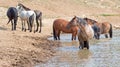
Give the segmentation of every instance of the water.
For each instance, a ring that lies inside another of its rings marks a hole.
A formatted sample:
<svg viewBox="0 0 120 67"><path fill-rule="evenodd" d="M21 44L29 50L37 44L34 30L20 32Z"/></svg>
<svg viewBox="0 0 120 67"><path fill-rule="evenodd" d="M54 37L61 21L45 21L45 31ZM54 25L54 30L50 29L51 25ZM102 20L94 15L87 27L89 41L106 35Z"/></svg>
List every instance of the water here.
<svg viewBox="0 0 120 67"><path fill-rule="evenodd" d="M84 50L78 48L79 44L77 39L77 41L71 41L71 35L62 34L61 36L61 40L60 40L62 44L61 44L62 46L56 49L58 51L55 57L54 57L46 63L45 64L41 64L34 66L37 67L120 67L120 32L119 30L115 30L113 33L114 35L112 39L109 38L107 39L103 37L105 36L101 35L101 39L99 40L94 40L94 39L90 41L90 48L89 50L85 49L82 49ZM53 38L48 38L49 40L53 40Z"/></svg>

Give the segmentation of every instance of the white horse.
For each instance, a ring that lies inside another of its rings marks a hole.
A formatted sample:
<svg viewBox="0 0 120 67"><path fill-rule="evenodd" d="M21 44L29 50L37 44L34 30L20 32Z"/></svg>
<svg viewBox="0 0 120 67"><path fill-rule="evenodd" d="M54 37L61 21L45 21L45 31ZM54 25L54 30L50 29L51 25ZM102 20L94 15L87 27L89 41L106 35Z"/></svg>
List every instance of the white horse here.
<svg viewBox="0 0 120 67"><path fill-rule="evenodd" d="M32 31L32 27L34 23L34 34L36 32L35 29L35 25L36 21L35 23L36 16L35 12L31 10L27 11L21 6L17 5L16 10L17 8L18 14L19 18L20 17L22 24L22 32L23 30L26 31L26 24L28 21L28 25L30 32ZM33 20L30 19L30 17L33 17ZM25 23L25 21L26 21L26 22ZM33 23L33 21L34 21L34 22Z"/></svg>

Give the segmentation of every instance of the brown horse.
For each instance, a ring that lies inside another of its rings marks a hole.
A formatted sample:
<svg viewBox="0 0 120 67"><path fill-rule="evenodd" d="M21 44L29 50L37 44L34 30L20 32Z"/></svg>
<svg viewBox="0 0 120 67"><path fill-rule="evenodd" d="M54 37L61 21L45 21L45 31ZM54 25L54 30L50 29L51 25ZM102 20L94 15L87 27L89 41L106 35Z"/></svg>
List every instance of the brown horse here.
<svg viewBox="0 0 120 67"><path fill-rule="evenodd" d="M105 22L99 23L97 21L87 18L88 19L84 19L93 26L95 27L95 26L99 28L95 30L99 30L98 33L99 34L95 34L95 38L99 39L100 38L100 34L105 34L105 37L108 38L108 32L111 39L112 37L112 26L109 22Z"/></svg>
<svg viewBox="0 0 120 67"><path fill-rule="evenodd" d="M79 28L78 36L79 44L80 44L79 49L81 46L82 50L85 46L88 50L89 48L89 40L94 37L94 32L91 25L88 23L82 18L81 18L74 16L76 17L72 18L72 20L68 23L67 27L69 28L73 26L78 26Z"/></svg>
<svg viewBox="0 0 120 67"><path fill-rule="evenodd" d="M61 31L65 33L72 33L72 40L76 40L76 36L78 32L78 27L77 26L73 26L68 29L66 28L68 27L66 27L69 22L70 21L67 21L63 19L56 19L53 23L53 32L54 40L60 40L60 33Z"/></svg>

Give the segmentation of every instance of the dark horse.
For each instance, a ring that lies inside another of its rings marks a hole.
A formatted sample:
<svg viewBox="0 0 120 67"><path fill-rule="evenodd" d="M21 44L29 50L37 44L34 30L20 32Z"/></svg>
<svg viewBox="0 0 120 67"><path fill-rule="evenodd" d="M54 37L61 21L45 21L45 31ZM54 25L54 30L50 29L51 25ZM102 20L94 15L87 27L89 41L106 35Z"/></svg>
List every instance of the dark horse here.
<svg viewBox="0 0 120 67"><path fill-rule="evenodd" d="M10 7L7 11L7 16L9 20L7 24L11 21L12 26L12 30L16 30L17 21L18 19L18 13L16 8L14 7ZM14 23L13 21L14 19Z"/></svg>
<svg viewBox="0 0 120 67"><path fill-rule="evenodd" d="M94 36L94 32L91 25L88 23L82 18L81 18L74 16L76 17L72 18L73 19L69 22L67 27L69 28L76 25L77 26L79 27L78 37L79 43L80 44L79 49L81 46L82 50L85 46L88 50L89 48L89 40L93 38Z"/></svg>
<svg viewBox="0 0 120 67"><path fill-rule="evenodd" d="M34 10L34 11L36 15L36 19L37 27L36 32L37 32L39 27L40 27L39 32L40 33L41 32L42 22L42 12L38 10ZM18 6L22 6L24 9L28 11L32 9L30 9L28 8L23 5L24 4L19 3ZM28 30L29 28L29 23L28 25ZM30 20L32 19L28 19ZM31 22L32 21L30 21L30 22ZM40 22L39 23L39 21L40 21ZM30 23L30 25L31 25L31 24Z"/></svg>
<svg viewBox="0 0 120 67"><path fill-rule="evenodd" d="M67 29L67 27L66 27L69 22L70 21L67 21L63 19L56 19L53 23L53 32L54 40L60 40L60 33L61 31L65 33L72 33L72 40L76 40L76 36L78 32L78 27L77 26L73 26L69 28L71 29Z"/></svg>
<svg viewBox="0 0 120 67"><path fill-rule="evenodd" d="M90 22L92 26L97 28L94 30L97 31L97 34L95 34L95 38L98 39L100 38L100 34L105 34L105 37L108 38L108 32L111 39L112 37L112 26L109 22L105 22L99 23L98 22L88 18L86 19L85 19L89 24ZM94 22L94 23L93 24L93 22Z"/></svg>

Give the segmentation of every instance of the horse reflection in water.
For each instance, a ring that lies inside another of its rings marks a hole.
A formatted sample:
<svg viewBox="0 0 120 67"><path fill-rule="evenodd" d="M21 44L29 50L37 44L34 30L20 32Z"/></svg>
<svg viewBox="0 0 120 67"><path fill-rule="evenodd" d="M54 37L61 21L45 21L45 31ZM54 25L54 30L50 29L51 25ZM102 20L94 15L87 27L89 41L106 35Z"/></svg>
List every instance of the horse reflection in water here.
<svg viewBox="0 0 120 67"><path fill-rule="evenodd" d="M75 26L75 25L79 27L78 37L79 43L81 45L78 47L83 49L85 46L88 50L89 48L89 40L94 37L94 32L91 25L88 23L83 19L75 16L76 17L72 18L72 20L68 23L67 27L68 29L73 26Z"/></svg>
<svg viewBox="0 0 120 67"><path fill-rule="evenodd" d="M96 39L100 39L100 34L105 34L105 37L108 38L108 33L109 35L109 37L112 38L112 32L113 34L112 29L112 24L108 23L110 22L105 22L99 23L96 21L88 18L84 18L85 21L86 19L87 23L91 24L91 25L96 33L95 32L95 37Z"/></svg>

